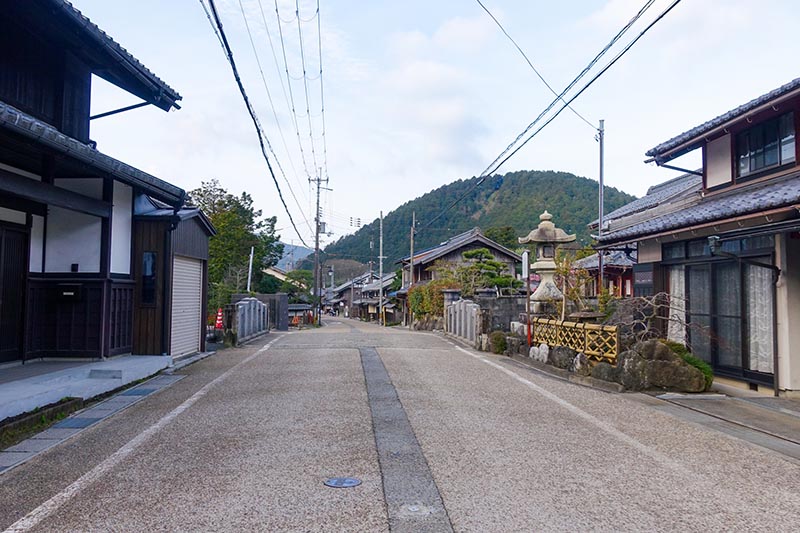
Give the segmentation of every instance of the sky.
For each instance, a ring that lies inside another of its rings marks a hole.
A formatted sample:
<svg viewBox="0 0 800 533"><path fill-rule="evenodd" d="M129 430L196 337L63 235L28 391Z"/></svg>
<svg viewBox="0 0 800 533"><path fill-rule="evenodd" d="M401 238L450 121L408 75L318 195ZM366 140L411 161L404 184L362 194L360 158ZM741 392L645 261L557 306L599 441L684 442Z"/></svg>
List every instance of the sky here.
<svg viewBox="0 0 800 533"><path fill-rule="evenodd" d="M554 98L476 0L320 0L321 48L315 0L277 0L280 23L272 0L215 0L242 79L276 157L269 153L281 190L302 239L313 246L314 191L307 181L320 173L330 179L322 195L322 218L331 234L323 236L322 245L354 231L350 218L366 223L442 185L479 175ZM605 184L637 196L678 173L643 163L647 149L800 76L793 60L800 55L800 40L794 38L800 12L792 0L683 0L571 105L592 124L605 120ZM233 195L248 192L265 216L276 216L282 241L300 245L260 151L258 139L223 52L199 0L72 0L75 6L184 97L180 109L167 113L150 106L92 121L91 136L99 150L189 191L214 178ZM577 0L566 2L507 0L482 0L553 88L560 92L640 9L645 0ZM597 180L599 163L596 129L566 110L499 169L501 173L519 170L560 170ZM93 82L92 114L136 103L137 99L96 77ZM598 64L600 68L673 1L656 0L642 18ZM700 167L699 150L673 163L688 168Z"/></svg>

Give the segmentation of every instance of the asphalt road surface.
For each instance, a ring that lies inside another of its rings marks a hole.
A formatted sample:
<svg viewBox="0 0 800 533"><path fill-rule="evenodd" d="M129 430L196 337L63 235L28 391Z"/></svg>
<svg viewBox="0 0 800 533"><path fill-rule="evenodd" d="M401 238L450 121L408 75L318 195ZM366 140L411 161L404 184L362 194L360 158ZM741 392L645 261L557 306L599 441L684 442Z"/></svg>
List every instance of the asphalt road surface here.
<svg viewBox="0 0 800 533"><path fill-rule="evenodd" d="M179 371L188 377L0 476L0 528L15 531L585 531L624 531L797 530L800 526L800 465L787 457L653 409L633 395L608 394L540 375L507 359L465 349L440 336L371 325L345 319L331 319L323 328L283 334L273 333L248 346L223 352ZM351 488L324 486L323 481L337 477L356 477L362 484Z"/></svg>

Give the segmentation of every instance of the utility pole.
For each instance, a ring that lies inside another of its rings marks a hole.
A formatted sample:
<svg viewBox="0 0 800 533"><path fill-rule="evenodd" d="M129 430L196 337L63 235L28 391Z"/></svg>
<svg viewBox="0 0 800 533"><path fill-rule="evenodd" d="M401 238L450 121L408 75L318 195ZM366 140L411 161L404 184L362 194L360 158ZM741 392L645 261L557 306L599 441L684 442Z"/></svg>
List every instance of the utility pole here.
<svg viewBox="0 0 800 533"><path fill-rule="evenodd" d="M315 223L315 246L313 291L314 313L314 320L315 324L319 324L321 297L319 289L320 285L319 242L320 232L320 193L322 186L321 167L316 177L312 181L316 186L316 200ZM327 178L323 181L328 184Z"/></svg>
<svg viewBox="0 0 800 533"><path fill-rule="evenodd" d="M254 253L254 248L252 245L251 247L249 259L248 275L247 282L247 287L246 292L250 293L251 287L252 273Z"/></svg>
<svg viewBox="0 0 800 533"><path fill-rule="evenodd" d="M599 142L599 216L598 237L602 236L604 221L604 120L600 119L599 124L598 132ZM604 272L603 251L598 249L598 259L599 287L601 291L604 286Z"/></svg>
<svg viewBox="0 0 800 533"><path fill-rule="evenodd" d="M412 223L410 233L410 274L409 289L413 285L414 281L414 251L415 221L415 211L412 211ZM409 329L412 329L413 316L410 305L409 303ZM409 297L405 301L410 302Z"/></svg>
<svg viewBox="0 0 800 533"><path fill-rule="evenodd" d="M379 231L380 233L379 240L379 305L378 309L379 315L379 322L385 327L385 318L383 310L383 233L383 215L381 210L380 212L380 216Z"/></svg>

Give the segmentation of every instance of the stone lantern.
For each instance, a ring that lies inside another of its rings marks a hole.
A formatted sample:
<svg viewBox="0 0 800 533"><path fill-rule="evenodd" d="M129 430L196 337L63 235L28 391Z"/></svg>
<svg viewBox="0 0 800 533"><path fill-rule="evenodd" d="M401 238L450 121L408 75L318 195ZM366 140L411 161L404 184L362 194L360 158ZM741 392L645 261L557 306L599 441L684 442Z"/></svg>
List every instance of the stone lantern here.
<svg viewBox="0 0 800 533"><path fill-rule="evenodd" d="M531 231L527 236L518 239L520 244L535 243L535 261L530 268L539 275L541 282L530 298L533 314L545 314L553 304L564 299L564 295L555 284L554 277L556 271L555 254L557 246L561 244L575 241L577 236L568 234L560 228L556 228L552 220L552 215L545 210L540 216L540 222L537 228Z"/></svg>

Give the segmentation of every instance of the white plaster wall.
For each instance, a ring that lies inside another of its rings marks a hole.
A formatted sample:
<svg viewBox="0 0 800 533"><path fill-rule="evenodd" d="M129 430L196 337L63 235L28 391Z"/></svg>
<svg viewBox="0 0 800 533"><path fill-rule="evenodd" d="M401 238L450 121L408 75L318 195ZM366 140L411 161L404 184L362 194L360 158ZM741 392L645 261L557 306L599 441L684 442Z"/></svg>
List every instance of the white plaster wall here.
<svg viewBox="0 0 800 533"><path fill-rule="evenodd" d="M50 206L47 224L45 272L70 272L72 263L79 263L79 272L99 272L100 268L102 225L100 218L56 207Z"/></svg>
<svg viewBox="0 0 800 533"><path fill-rule="evenodd" d="M730 183L732 179L731 140L730 134L724 136L707 143L706 148L706 184L709 188Z"/></svg>
<svg viewBox="0 0 800 533"><path fill-rule="evenodd" d="M800 392L800 330L797 326L800 322L800 240L790 238L785 234L777 235L776 244L777 267L781 268L781 275L777 285L777 321L779 369L779 389Z"/></svg>
<svg viewBox="0 0 800 533"><path fill-rule="evenodd" d="M32 226L30 236L30 272L42 272L42 256L44 236L44 217L36 215L32 215Z"/></svg>
<svg viewBox="0 0 800 533"><path fill-rule="evenodd" d="M130 274L132 217L132 188L119 182L114 182L113 199L113 211L111 239L111 273Z"/></svg>
<svg viewBox="0 0 800 533"><path fill-rule="evenodd" d="M10 222L22 225L26 225L26 213L24 212L9 209L5 208L0 208L0 221Z"/></svg>

